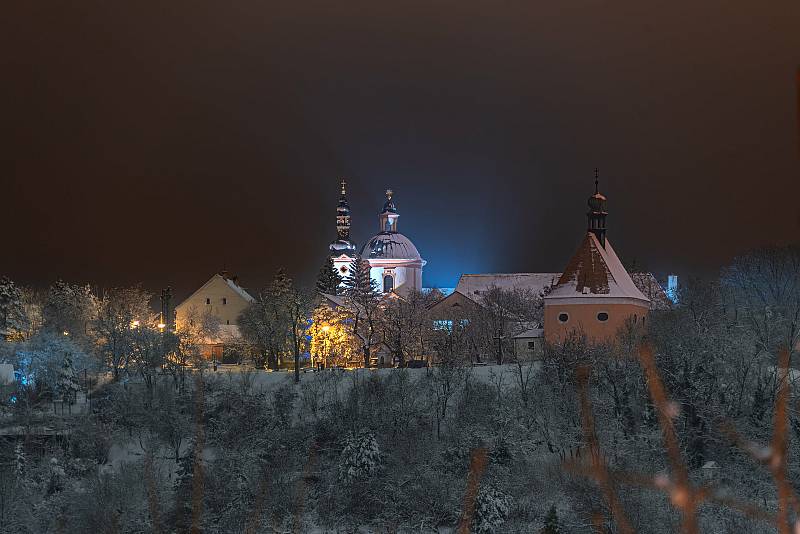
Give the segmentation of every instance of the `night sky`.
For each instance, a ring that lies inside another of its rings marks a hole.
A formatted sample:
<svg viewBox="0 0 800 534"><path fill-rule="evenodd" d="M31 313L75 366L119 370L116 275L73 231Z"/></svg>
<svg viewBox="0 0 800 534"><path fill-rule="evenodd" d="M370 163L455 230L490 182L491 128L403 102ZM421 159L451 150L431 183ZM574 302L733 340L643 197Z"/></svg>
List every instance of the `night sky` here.
<svg viewBox="0 0 800 534"><path fill-rule="evenodd" d="M22 284L46 285L58 278L106 287L141 282L151 290L170 285L183 296L223 267L240 275L245 286L262 287L280 265L307 284L313 280L334 234L339 177L348 178L355 238L360 245L374 233L387 186L395 189L400 231L411 237L427 261L424 285L453 286L461 272L560 271L583 237L587 195L593 192L593 169L599 166L601 191L609 197L609 238L624 261L633 260L658 273L712 273L739 251L763 244L788 242L800 238L800 169L798 149L797 70L800 63L800 4L797 0L743 1L470 1L354 2L48 1L13 1L5 4L0 30L0 179L2 186L0 270Z"/></svg>

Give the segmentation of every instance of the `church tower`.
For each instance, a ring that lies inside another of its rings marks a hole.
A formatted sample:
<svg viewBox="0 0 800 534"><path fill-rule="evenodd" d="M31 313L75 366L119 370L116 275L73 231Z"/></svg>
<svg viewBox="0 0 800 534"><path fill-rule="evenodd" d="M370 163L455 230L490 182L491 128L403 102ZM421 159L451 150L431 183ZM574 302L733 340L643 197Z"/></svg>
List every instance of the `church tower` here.
<svg viewBox="0 0 800 534"><path fill-rule="evenodd" d="M404 295L410 292L422 290L422 270L426 262L409 238L398 232L397 227L399 216L396 205L393 199L394 193L389 188L386 192L387 198L379 215L379 232L364 244L360 256L369 263L370 269L370 276L384 294L393 293Z"/></svg>
<svg viewBox="0 0 800 534"><path fill-rule="evenodd" d="M346 181L343 179L340 184L341 187L339 200L336 212L336 221L337 239L331 243L329 247L334 264L340 276L344 279L349 275L350 264L356 258L356 247L355 243L351 241L350 236L351 220L350 209L346 196Z"/></svg>
<svg viewBox="0 0 800 534"><path fill-rule="evenodd" d="M599 192L597 173L595 168L595 193L588 198L587 230L578 249L566 266L557 283L544 298L544 335L548 342L559 342L573 333L585 334L591 342L602 342L612 340L620 328L630 320L644 323L651 303L636 286L617 255L606 235L606 197Z"/></svg>

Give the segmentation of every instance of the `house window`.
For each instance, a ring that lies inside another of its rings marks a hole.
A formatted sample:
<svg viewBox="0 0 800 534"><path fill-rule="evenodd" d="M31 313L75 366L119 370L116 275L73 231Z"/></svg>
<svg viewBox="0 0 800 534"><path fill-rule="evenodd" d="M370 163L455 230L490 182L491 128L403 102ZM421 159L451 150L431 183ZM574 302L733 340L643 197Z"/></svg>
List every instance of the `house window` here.
<svg viewBox="0 0 800 534"><path fill-rule="evenodd" d="M451 332L453 327L453 320L434 320L433 325L434 330L440 330L444 331Z"/></svg>
<svg viewBox="0 0 800 534"><path fill-rule="evenodd" d="M568 313L563 312L558 315L558 321L562 323L566 323L569 319L569 317Z"/></svg>
<svg viewBox="0 0 800 534"><path fill-rule="evenodd" d="M210 305L211 304L211 300L212 299L208 298L206 300L206 305Z"/></svg>
<svg viewBox="0 0 800 534"><path fill-rule="evenodd" d="M533 341L528 341L527 344L528 349L530 350L534 350L535 348L535 342Z"/></svg>
<svg viewBox="0 0 800 534"><path fill-rule="evenodd" d="M226 325L230 325L230 321L228 320L226 320Z"/></svg>
<svg viewBox="0 0 800 534"><path fill-rule="evenodd" d="M597 315L597 320L601 322L606 322L609 318L609 316L607 312L599 312Z"/></svg>
<svg viewBox="0 0 800 534"><path fill-rule="evenodd" d="M386 293L392 292L394 288L394 281L392 276L390 275L386 275L383 279L383 292Z"/></svg>
<svg viewBox="0 0 800 534"><path fill-rule="evenodd" d="M224 298L223 296L222 300L222 304L225 305L227 304L227 298Z"/></svg>

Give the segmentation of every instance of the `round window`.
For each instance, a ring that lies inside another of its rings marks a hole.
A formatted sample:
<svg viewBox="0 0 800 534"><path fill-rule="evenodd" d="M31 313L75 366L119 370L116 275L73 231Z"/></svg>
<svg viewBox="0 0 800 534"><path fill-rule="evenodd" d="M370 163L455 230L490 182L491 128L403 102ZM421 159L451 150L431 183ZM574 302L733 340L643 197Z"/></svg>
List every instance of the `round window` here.
<svg viewBox="0 0 800 534"><path fill-rule="evenodd" d="M559 322L564 323L565 323L569 320L569 316L567 313L563 313L563 312L559 314L558 317Z"/></svg>
<svg viewBox="0 0 800 534"><path fill-rule="evenodd" d="M597 320L601 322L603 322L607 321L609 317L608 313L604 312L601 312L597 314Z"/></svg>

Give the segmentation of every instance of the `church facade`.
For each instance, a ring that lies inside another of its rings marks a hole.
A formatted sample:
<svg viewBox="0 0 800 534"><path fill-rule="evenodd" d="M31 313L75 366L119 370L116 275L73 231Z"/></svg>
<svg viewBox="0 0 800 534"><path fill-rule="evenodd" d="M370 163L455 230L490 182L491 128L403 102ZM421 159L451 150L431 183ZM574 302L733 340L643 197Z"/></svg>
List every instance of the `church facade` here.
<svg viewBox="0 0 800 534"><path fill-rule="evenodd" d="M337 210L337 238L329 247L335 268L341 277L345 278L349 275L351 262L356 261L364 261L369 267L370 276L382 294L407 294L413 291L422 291L422 279L423 269L426 263L413 243L408 237L398 231L399 214L394 199L394 194L391 189L386 191L386 200L378 217L379 231L365 242L358 253L355 243L350 239L350 209L346 197L345 181L342 181L340 198Z"/></svg>

